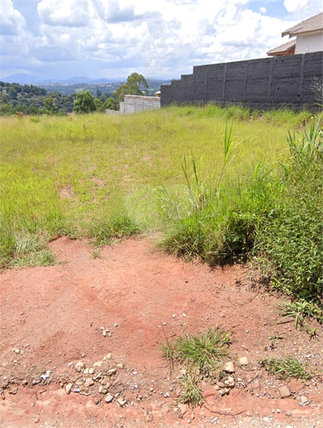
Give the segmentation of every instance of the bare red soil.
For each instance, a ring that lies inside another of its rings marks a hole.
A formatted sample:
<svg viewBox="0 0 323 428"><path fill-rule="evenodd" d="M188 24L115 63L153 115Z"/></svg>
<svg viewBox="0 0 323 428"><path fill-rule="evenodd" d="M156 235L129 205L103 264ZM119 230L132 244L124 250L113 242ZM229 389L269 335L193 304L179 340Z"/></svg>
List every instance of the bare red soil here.
<svg viewBox="0 0 323 428"><path fill-rule="evenodd" d="M0 379L2 388L0 397L1 427L11 428L36 426L51 427L83 427L208 426L245 427L249 426L288 427L323 427L322 334L315 322L310 328L318 328L319 337L312 340L306 331L295 330L293 320L280 318L278 306L279 299L254 286L248 278L248 267L236 266L211 270L208 266L195 263L187 263L157 251L152 238L130 239L113 246L101 248L99 256L86 241L73 241L63 237L49 244L59 263L54 266L4 271L0 277L1 317ZM185 333L198 333L216 325L228 332L231 340L230 359L234 364L234 386L228 394L221 396L218 386L206 382L202 384L204 404L194 409L178 404L178 369L171 371L161 352L160 344ZM286 355L295 357L309 365L316 375L306 383L299 381L284 382L270 376L260 367L259 359ZM291 393L289 397L281 398L279 389L286 385ZM247 365L238 364L241 357L247 357Z"/></svg>

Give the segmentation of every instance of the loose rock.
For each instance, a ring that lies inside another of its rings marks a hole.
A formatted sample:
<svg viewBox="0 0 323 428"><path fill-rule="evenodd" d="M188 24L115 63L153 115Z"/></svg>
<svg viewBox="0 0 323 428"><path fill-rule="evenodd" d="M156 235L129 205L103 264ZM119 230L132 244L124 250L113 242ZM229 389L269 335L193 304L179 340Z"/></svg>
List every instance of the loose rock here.
<svg viewBox="0 0 323 428"><path fill-rule="evenodd" d="M250 364L249 363L249 362L247 358L248 357L240 357L239 360L239 364L243 366L246 365Z"/></svg>
<svg viewBox="0 0 323 428"><path fill-rule="evenodd" d="M224 371L228 373L233 373L235 372L233 363L230 361L228 362L224 365Z"/></svg>
<svg viewBox="0 0 323 428"><path fill-rule="evenodd" d="M123 407L124 407L127 402L127 400L125 399L119 398L117 401L120 406Z"/></svg>
<svg viewBox="0 0 323 428"><path fill-rule="evenodd" d="M67 394L70 394L73 384L71 383L70 383L66 385L65 389Z"/></svg>
<svg viewBox="0 0 323 428"><path fill-rule="evenodd" d="M279 390L280 397L283 399L284 398L290 397L291 395L291 393L288 387L286 386L282 386L284 387L280 387Z"/></svg>
<svg viewBox="0 0 323 428"><path fill-rule="evenodd" d="M105 398L105 402L108 403L112 402L114 397L110 394L107 394Z"/></svg>
<svg viewBox="0 0 323 428"><path fill-rule="evenodd" d="M91 378L87 378L85 381L84 385L85 387L89 387L93 385L94 383L94 382Z"/></svg>
<svg viewBox="0 0 323 428"><path fill-rule="evenodd" d="M85 368L85 364L82 362L78 362L75 366L75 370L79 372L80 372Z"/></svg>

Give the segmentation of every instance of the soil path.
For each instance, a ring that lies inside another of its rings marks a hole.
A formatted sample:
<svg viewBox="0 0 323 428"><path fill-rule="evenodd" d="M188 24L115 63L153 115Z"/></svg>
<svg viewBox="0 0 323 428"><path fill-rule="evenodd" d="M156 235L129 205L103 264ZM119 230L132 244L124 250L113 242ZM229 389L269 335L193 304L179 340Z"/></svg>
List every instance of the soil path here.
<svg viewBox="0 0 323 428"><path fill-rule="evenodd" d="M0 374L2 393L0 402L1 427L11 428L39 426L46 427L95 427L196 426L200 427L213 426L316 427L323 426L322 412L323 394L322 377L316 376L307 383L281 381L269 377L259 364L261 358L291 355L309 364L318 373L322 373L322 335L313 341L305 331L295 331L292 320L282 320L277 307L278 299L252 287L246 267L238 266L211 270L205 265L187 263L157 251L152 237L141 239L129 239L111 247L103 247L98 255L86 241L74 241L64 238L54 241L50 246L60 264L54 266L5 271L0 278L1 325ZM179 391L177 367L172 373L162 356L160 344L186 332L199 332L215 325L228 332L232 342L230 353L234 366L234 388L222 397L220 387L206 382L202 384L205 405L194 409L176 403ZM287 385L291 395L283 400L278 389ZM247 365L238 364L241 357L247 357Z"/></svg>

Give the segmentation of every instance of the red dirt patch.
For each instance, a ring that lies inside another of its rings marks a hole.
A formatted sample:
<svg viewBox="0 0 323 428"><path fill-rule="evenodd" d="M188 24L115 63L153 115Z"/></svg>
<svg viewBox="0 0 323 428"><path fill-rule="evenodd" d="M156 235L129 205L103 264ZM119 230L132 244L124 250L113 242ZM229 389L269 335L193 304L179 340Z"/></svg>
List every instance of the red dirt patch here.
<svg viewBox="0 0 323 428"><path fill-rule="evenodd" d="M187 263L157 251L150 239L127 240L113 247L101 248L99 258L94 258L93 248L84 241L73 241L63 238L49 244L60 265L6 271L1 276L1 344L0 375L3 391L0 410L2 427L27 427L37 425L49 427L92 427L181 426L208 426L225 423L227 427L248 426L258 420L257 426L321 426L322 378L317 376L306 384L299 382L284 382L269 377L259 365L260 358L289 355L311 364L317 372L322 372L322 353L321 338L311 341L306 331L295 331L292 322L282 323L277 306L278 299L252 288L247 276L247 268L240 266L211 270L205 265ZM176 399L179 393L176 370L172 373L162 357L160 343L187 332L198 332L217 325L229 333L232 342L230 354L235 365L235 386L228 395L221 397L218 390L208 383L202 385L206 404L194 411L186 406L178 406ZM108 405L98 388L107 382L114 400ZM80 361L95 372L91 376L75 370L75 364ZM290 398L280 399L278 388L287 384L292 394ZM249 366L239 366L239 357L247 357ZM68 395L65 389L70 382L73 390ZM85 387L86 377L96 379ZM270 336L282 337L273 343L269 340ZM107 371L115 368L116 372L109 377ZM102 362L102 367L95 366L94 362Z"/></svg>

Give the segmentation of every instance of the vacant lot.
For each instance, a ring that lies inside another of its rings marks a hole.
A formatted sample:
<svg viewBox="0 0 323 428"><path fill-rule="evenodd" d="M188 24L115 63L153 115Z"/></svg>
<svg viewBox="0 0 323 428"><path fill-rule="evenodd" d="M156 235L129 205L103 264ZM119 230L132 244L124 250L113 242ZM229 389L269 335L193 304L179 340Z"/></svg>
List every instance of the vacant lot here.
<svg viewBox="0 0 323 428"><path fill-rule="evenodd" d="M93 115L60 117L1 118L1 266L5 269L1 276L1 406L3 426L10 428L38 424L49 427L124 426L224 426L302 427L320 426L322 403L321 287L322 269L322 142L321 119L305 112L298 115L285 111L262 114L236 108L207 107L177 107L128 116Z"/></svg>

